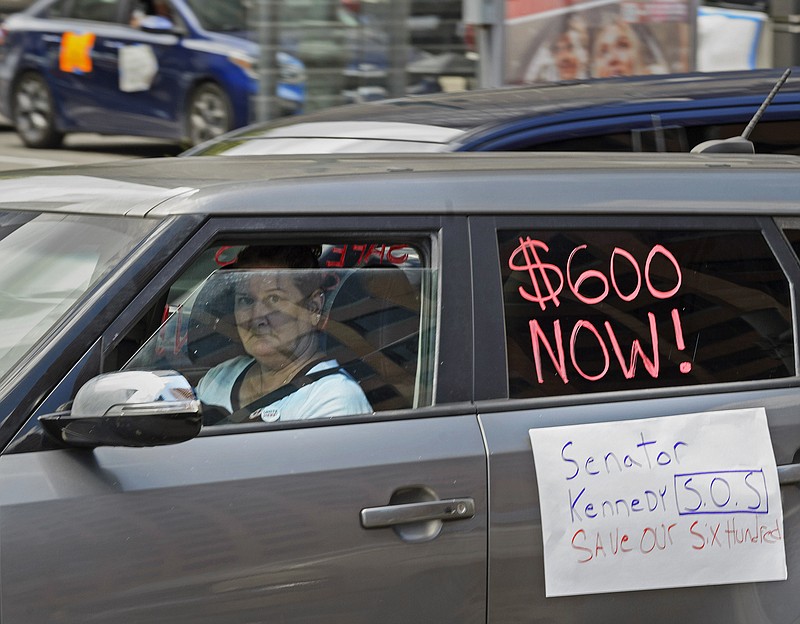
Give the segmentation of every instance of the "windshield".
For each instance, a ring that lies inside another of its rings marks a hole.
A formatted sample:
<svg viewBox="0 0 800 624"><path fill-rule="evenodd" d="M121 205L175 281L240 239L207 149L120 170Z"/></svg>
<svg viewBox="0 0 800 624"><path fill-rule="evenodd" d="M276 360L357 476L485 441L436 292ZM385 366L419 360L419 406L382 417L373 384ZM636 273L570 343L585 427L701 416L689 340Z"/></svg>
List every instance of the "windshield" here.
<svg viewBox="0 0 800 624"><path fill-rule="evenodd" d="M220 32L240 32L247 30L247 16L244 0L187 0L187 3L205 30Z"/></svg>
<svg viewBox="0 0 800 624"><path fill-rule="evenodd" d="M112 270L157 223L153 220L14 212L0 212L0 256L5 261L0 276L0 379L2 379L89 289Z"/></svg>

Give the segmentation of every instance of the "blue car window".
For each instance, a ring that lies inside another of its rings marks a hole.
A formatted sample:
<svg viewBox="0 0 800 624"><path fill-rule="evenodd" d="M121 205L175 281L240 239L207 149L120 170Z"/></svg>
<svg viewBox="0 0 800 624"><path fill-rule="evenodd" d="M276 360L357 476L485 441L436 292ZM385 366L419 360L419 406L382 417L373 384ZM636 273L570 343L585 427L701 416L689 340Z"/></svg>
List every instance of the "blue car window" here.
<svg viewBox="0 0 800 624"><path fill-rule="evenodd" d="M234 32L246 30L246 13L244 4L242 0L188 0L188 4L205 30L220 32Z"/></svg>
<svg viewBox="0 0 800 624"><path fill-rule="evenodd" d="M108 22L115 22L117 19L117 0L74 0L69 17L88 20Z"/></svg>

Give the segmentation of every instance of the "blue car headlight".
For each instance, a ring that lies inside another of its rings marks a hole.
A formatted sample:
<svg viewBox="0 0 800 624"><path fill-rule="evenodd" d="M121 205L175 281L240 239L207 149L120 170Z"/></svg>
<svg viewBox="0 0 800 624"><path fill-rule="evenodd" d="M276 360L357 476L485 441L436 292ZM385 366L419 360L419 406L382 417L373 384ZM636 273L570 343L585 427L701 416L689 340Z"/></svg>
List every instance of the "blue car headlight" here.
<svg viewBox="0 0 800 624"><path fill-rule="evenodd" d="M243 70L247 76L254 80L258 80L257 63L256 59L249 55L239 52L230 52L227 57L229 61Z"/></svg>
<svg viewBox="0 0 800 624"><path fill-rule="evenodd" d="M289 85L297 85L305 83L307 78L305 67L302 62L285 53L279 52L276 57L278 68L278 76L279 82ZM247 76L254 80L259 80L259 69L257 59L249 55L239 52L232 52L227 55L229 61L243 70Z"/></svg>

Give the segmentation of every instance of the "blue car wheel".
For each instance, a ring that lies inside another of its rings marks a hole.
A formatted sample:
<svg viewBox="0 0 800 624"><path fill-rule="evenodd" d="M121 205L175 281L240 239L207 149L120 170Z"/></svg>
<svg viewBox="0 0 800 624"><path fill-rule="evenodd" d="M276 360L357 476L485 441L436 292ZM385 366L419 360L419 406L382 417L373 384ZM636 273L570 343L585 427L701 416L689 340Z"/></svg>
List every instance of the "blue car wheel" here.
<svg viewBox="0 0 800 624"><path fill-rule="evenodd" d="M57 130L55 122L55 107L53 98L49 88L42 76L35 72L25 72L15 82L12 99L12 118L16 130L25 145L32 148L55 148L60 146L65 135Z"/></svg>
<svg viewBox="0 0 800 624"><path fill-rule="evenodd" d="M217 85L207 81L195 88L190 97L187 114L187 135L191 144L195 145L218 136L232 129L233 123L233 115L231 103L225 92Z"/></svg>

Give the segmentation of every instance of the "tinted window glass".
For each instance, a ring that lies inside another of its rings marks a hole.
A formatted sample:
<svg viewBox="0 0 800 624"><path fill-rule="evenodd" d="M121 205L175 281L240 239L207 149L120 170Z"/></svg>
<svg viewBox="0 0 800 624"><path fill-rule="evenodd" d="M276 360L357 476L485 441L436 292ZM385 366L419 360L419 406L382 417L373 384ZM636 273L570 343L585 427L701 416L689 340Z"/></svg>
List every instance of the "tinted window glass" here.
<svg viewBox="0 0 800 624"><path fill-rule="evenodd" d="M539 151L589 151L686 152L703 141L714 139L723 139L740 135L747 123L697 125L691 126L663 125L654 120L653 127L620 131L615 131L593 136L584 136L530 145L524 149ZM771 153L800 154L800 121L779 121L765 122L761 121L755 128L749 138L754 143L756 153Z"/></svg>
<svg viewBox="0 0 800 624"><path fill-rule="evenodd" d="M511 398L776 378L794 374L794 362L789 284L759 232L628 231L545 231L523 230L499 234L507 339L510 394Z"/></svg>
<svg viewBox="0 0 800 624"><path fill-rule="evenodd" d="M432 404L435 271L424 267L423 255L415 246L372 243L325 243L314 267L290 262L241 262L244 246L222 246L207 250L201 259L174 284L170 292L166 321L124 368L181 370L196 387L202 401L224 408L225 422L230 422L230 415L247 407L248 415L257 411L249 395L266 395L281 401L280 392L308 392L306 385L317 381L317 363L335 366L338 372L326 379L323 384L342 386L335 399L340 400L346 390L358 390L347 405L305 406L298 412L284 408L264 419L269 422L349 415ZM210 380L228 375L222 386L211 389ZM216 424L219 412L205 424ZM254 366L260 366L263 374L256 377Z"/></svg>
<svg viewBox="0 0 800 624"><path fill-rule="evenodd" d="M687 152L690 148L687 129L677 126L626 130L619 132L611 132L599 135L571 138L534 145L529 149L537 151L588 151L647 152Z"/></svg>

